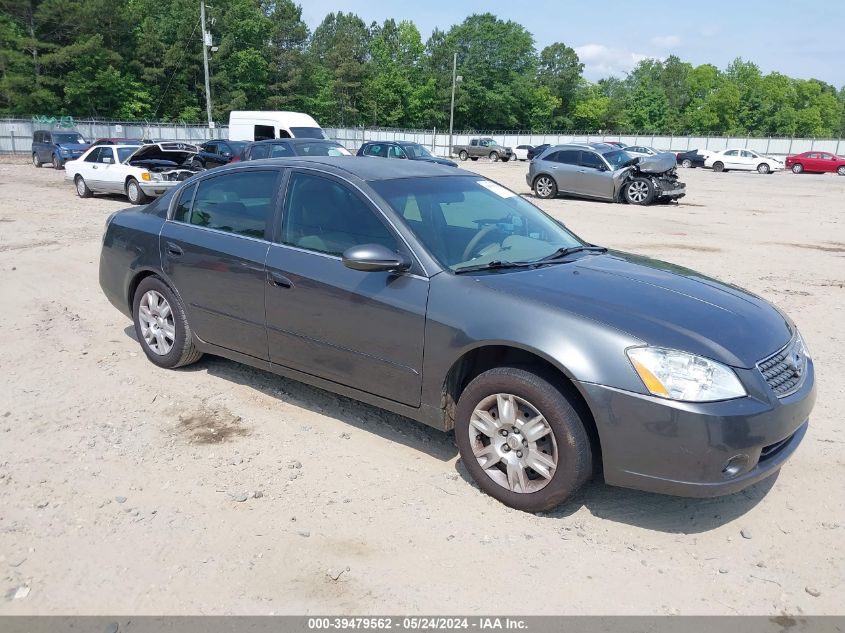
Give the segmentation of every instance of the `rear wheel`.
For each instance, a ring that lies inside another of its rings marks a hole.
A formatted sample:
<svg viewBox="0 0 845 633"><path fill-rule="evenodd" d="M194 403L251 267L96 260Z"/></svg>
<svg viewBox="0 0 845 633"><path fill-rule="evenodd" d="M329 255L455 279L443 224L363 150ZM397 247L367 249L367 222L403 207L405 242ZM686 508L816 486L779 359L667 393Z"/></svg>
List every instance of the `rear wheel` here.
<svg viewBox="0 0 845 633"><path fill-rule="evenodd" d="M489 153L489 159L493 162L497 162L499 159L499 154L494 151Z"/></svg>
<svg viewBox="0 0 845 633"><path fill-rule="evenodd" d="M547 175L540 175L534 182L534 192L537 197L543 199L550 199L555 197L558 191L556 183L554 179Z"/></svg>
<svg viewBox="0 0 845 633"><path fill-rule="evenodd" d="M713 165L713 171L718 172L722 172L726 171L724 165L724 163L720 162L715 162Z"/></svg>
<svg viewBox="0 0 845 633"><path fill-rule="evenodd" d="M459 157L461 161L465 161L468 159L468 155L466 151L464 150L463 150L459 153Z"/></svg>
<svg viewBox="0 0 845 633"><path fill-rule="evenodd" d="M792 172L796 174L801 174L804 170L803 165L799 164L801 163L797 163L792 166Z"/></svg>
<svg viewBox="0 0 845 633"><path fill-rule="evenodd" d="M653 184L648 178L635 178L624 185L623 194L625 201L630 204L639 205L648 205L653 201L655 193Z"/></svg>
<svg viewBox="0 0 845 633"><path fill-rule="evenodd" d="M142 280L136 289L133 299L133 318L137 337L148 359L158 366L165 368L175 368L193 363L200 359L202 354L195 346L192 333L183 307L177 296L163 280L155 275Z"/></svg>
<svg viewBox="0 0 845 633"><path fill-rule="evenodd" d="M692 161L689 159L683 159L681 165L685 168L691 168L692 166Z"/></svg>
<svg viewBox="0 0 845 633"><path fill-rule="evenodd" d="M501 367L484 372L470 382L460 397L456 412L455 435L462 461L470 474L482 490L506 505L522 511L537 512L553 508L568 498L587 481L592 473L592 454L589 436L573 401L539 373L516 367Z"/></svg>
<svg viewBox="0 0 845 633"><path fill-rule="evenodd" d="M770 166L766 163L762 163L757 166L757 169L758 173L763 174L767 174L771 172Z"/></svg>
<svg viewBox="0 0 845 633"><path fill-rule="evenodd" d="M139 184L134 178L130 178L127 182L126 187L126 194L132 204L139 205L146 204L149 200L148 196L144 193Z"/></svg>
<svg viewBox="0 0 845 633"><path fill-rule="evenodd" d="M75 178L75 184L77 193L79 197L84 198L88 198L92 197L93 193L87 186L82 176L78 175Z"/></svg>
<svg viewBox="0 0 845 633"><path fill-rule="evenodd" d="M33 153L32 156L32 163L36 168L40 168L43 164L37 154L38 153Z"/></svg>

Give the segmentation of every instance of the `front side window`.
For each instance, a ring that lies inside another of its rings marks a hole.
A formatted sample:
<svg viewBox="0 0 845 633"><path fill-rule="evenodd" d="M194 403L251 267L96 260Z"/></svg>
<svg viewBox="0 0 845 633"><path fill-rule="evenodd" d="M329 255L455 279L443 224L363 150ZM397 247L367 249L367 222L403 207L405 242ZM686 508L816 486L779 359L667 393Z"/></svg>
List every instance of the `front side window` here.
<svg viewBox="0 0 845 633"><path fill-rule="evenodd" d="M249 151L249 159L252 160L263 159L268 158L270 149L270 144L259 144L253 146Z"/></svg>
<svg viewBox="0 0 845 633"><path fill-rule="evenodd" d="M390 147L389 158L406 159L407 157L404 151L399 145L394 145Z"/></svg>
<svg viewBox="0 0 845 633"><path fill-rule="evenodd" d="M598 155L594 153L586 151L581 152L580 164L585 167L598 170L604 168L604 163Z"/></svg>
<svg viewBox="0 0 845 633"><path fill-rule="evenodd" d="M411 158L431 158L432 156L430 152L423 146L418 144L413 144L411 145L405 145L404 149Z"/></svg>
<svg viewBox="0 0 845 633"><path fill-rule="evenodd" d="M212 142L211 142L204 144L201 149L206 152L208 153L215 154L217 153L217 144Z"/></svg>
<svg viewBox="0 0 845 633"><path fill-rule="evenodd" d="M454 177L412 178L374 181L370 184L404 220L417 237L442 265L453 270L469 265L486 264L495 260L514 262L535 261L552 254L560 248L584 245L581 241L561 225L536 207L502 186L477 176Z"/></svg>
<svg viewBox="0 0 845 633"><path fill-rule="evenodd" d="M105 149L101 146L96 147L87 154L84 160L86 162L96 163L100 161L102 150Z"/></svg>
<svg viewBox="0 0 845 633"><path fill-rule="evenodd" d="M278 172L269 171L239 171L204 180L198 183L192 206L188 206L188 188L183 192L174 215L174 220L202 227L250 237L264 238L267 220L272 213L272 203L276 187Z"/></svg>
<svg viewBox="0 0 845 633"><path fill-rule="evenodd" d="M288 245L327 254L338 256L351 247L366 244L380 244L392 250L397 250L397 241L373 209L353 190L331 179L304 173L294 173L290 179L285 204L282 231L282 242Z"/></svg>

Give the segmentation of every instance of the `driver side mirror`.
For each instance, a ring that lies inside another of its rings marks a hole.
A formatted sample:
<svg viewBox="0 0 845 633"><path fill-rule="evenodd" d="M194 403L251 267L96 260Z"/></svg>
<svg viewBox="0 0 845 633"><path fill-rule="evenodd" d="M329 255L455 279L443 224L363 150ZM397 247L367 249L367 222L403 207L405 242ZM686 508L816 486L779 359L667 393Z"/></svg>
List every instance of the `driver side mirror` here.
<svg viewBox="0 0 845 633"><path fill-rule="evenodd" d="M368 272L400 272L411 268L411 261L405 256L395 252L382 245L376 244L365 244L352 247L346 250L342 256L343 265L350 269Z"/></svg>

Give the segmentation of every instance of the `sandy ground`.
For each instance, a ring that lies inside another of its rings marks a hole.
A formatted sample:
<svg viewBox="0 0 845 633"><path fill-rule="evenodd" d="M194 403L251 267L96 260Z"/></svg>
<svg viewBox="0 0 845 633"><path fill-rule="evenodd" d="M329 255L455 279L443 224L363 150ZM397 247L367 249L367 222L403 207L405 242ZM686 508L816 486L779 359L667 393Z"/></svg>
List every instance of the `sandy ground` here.
<svg viewBox="0 0 845 633"><path fill-rule="evenodd" d="M679 263L751 289L785 309L800 326L818 365L819 400L805 442L778 476L729 498L688 500L612 488L597 480L556 511L538 517L507 509L468 484L451 436L341 397L214 357L181 371L159 370L143 357L128 320L106 302L96 281L99 244L107 214L128 204L120 198L78 199L58 171L0 162L0 366L0 614L209 614L326 613L701 614L842 613L845 521L845 435L842 431L845 291L845 178L833 176L758 175L685 170L689 194L679 205L647 208L559 199L541 205L590 241ZM526 164L478 164L467 165L524 193Z"/></svg>

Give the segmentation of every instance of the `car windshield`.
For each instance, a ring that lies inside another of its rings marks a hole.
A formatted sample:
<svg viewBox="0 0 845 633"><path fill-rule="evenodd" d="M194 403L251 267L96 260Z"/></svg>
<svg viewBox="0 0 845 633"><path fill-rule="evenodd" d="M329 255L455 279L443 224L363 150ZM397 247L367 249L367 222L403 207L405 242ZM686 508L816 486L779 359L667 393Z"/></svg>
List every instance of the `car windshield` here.
<svg viewBox="0 0 845 633"><path fill-rule="evenodd" d="M137 148L118 148L117 150L118 154L118 158L119 162L123 163L133 154L137 151Z"/></svg>
<svg viewBox="0 0 845 633"><path fill-rule="evenodd" d="M442 265L454 271L467 266L485 265L494 262L534 262L549 256L563 248L583 246L583 242L558 222L513 192L491 181L476 176L409 178L370 182L373 188L407 224L417 237Z"/></svg>
<svg viewBox="0 0 845 633"><path fill-rule="evenodd" d="M607 152L602 154L603 158L608 162L613 169L618 169L626 163L634 158L632 155L625 151L621 150Z"/></svg>
<svg viewBox="0 0 845 633"><path fill-rule="evenodd" d="M299 138L327 139L327 137L321 128L317 127L291 127L290 129L294 137Z"/></svg>
<svg viewBox="0 0 845 633"><path fill-rule="evenodd" d="M352 154L338 143L330 142L314 142L312 143L302 143L296 145L296 153L300 156L348 156Z"/></svg>
<svg viewBox="0 0 845 633"><path fill-rule="evenodd" d="M80 134L76 133L53 133L53 137L54 143L59 144L84 144L85 142L83 138Z"/></svg>
<svg viewBox="0 0 845 633"><path fill-rule="evenodd" d="M402 146L408 155L412 158L427 158L432 157L431 153L427 149L421 145L417 144L407 144Z"/></svg>

